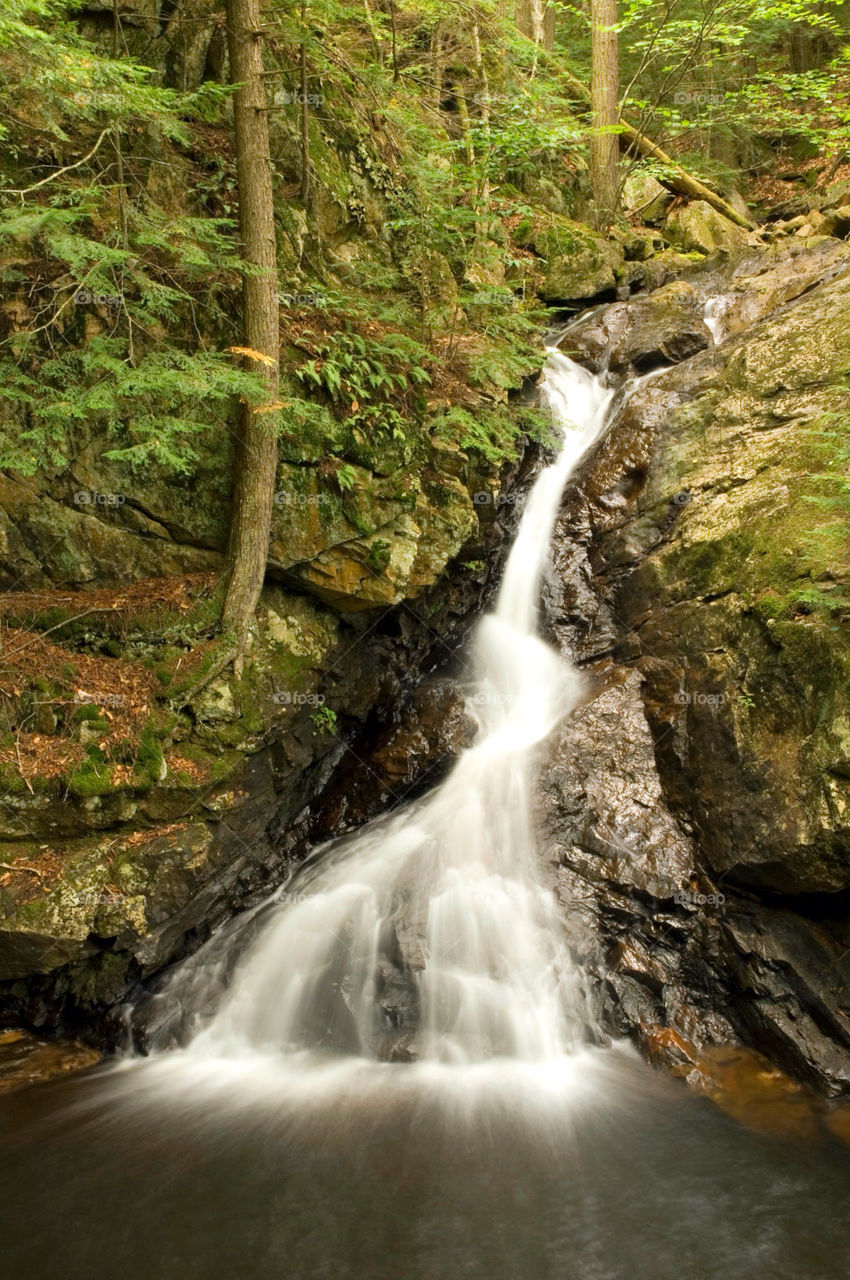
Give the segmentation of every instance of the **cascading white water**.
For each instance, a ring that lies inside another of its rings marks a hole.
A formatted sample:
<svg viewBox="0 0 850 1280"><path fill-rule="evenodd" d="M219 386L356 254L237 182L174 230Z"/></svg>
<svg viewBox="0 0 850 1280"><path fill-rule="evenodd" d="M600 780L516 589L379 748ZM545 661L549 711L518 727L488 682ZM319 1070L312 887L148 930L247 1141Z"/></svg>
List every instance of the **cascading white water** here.
<svg viewBox="0 0 850 1280"><path fill-rule="evenodd" d="M393 983L405 978L406 1019L415 1015L410 1052L420 1059L468 1064L503 1057L539 1064L562 1056L579 1042L587 1022L582 980L563 943L553 895L539 880L531 813L531 785L536 748L576 702L581 688L577 673L536 635L538 599L552 531L566 480L604 428L612 394L599 379L552 349L545 372L542 395L563 430L563 446L555 462L541 473L530 492L494 610L480 622L473 649L475 678L468 702L481 727L474 745L461 756L449 777L429 796L367 826L354 837L329 849L298 876L289 901L277 906L238 966L215 1014L192 1040L188 1054L209 1058L258 1051L285 1055L320 1049L369 1059L386 1056L388 1015Z"/></svg>
<svg viewBox="0 0 850 1280"><path fill-rule="evenodd" d="M730 299L722 294L708 299L704 305L703 314L704 323L711 333L714 345L719 345L726 335L724 317L730 305Z"/></svg>

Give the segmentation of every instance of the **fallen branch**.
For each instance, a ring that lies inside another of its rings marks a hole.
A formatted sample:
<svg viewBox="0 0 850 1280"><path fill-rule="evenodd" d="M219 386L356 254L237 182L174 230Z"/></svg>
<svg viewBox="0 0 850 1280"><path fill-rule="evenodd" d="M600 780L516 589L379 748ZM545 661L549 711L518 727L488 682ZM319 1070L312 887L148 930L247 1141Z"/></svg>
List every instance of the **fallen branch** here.
<svg viewBox="0 0 850 1280"><path fill-rule="evenodd" d="M636 129L621 117L619 123L621 135L643 156L655 159L671 172L662 181L678 194L705 201L724 216L739 226L751 230L755 228L755 222L740 213L724 199L689 173L647 136ZM571 92L590 105L591 93L582 82L566 70L562 73Z"/></svg>
<svg viewBox="0 0 850 1280"><path fill-rule="evenodd" d="M0 869L12 872L28 872L35 875L43 880L45 878L45 874L37 868L24 864L8 864L4 862L0 862Z"/></svg>
<svg viewBox="0 0 850 1280"><path fill-rule="evenodd" d="M2 194L15 195L23 197L53 181L65 174L83 165L94 156L109 131L111 127L107 126L101 133L91 150L80 160L57 170L38 182L27 188L21 189L6 189Z"/></svg>

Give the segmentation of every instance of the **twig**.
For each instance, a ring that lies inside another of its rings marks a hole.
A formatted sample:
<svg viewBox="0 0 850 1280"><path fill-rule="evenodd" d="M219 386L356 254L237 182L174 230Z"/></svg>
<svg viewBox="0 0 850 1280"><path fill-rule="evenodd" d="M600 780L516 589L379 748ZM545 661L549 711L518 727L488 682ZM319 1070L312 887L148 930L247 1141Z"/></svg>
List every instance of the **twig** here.
<svg viewBox="0 0 850 1280"><path fill-rule="evenodd" d="M2 194L11 195L17 195L22 197L36 190L67 173L85 164L97 151L106 135L110 132L111 126L107 126L101 133L93 148L79 161L61 168L35 184L25 189L6 189Z"/></svg>
<svg viewBox="0 0 850 1280"><path fill-rule="evenodd" d="M25 775L19 749L19 733L16 733L15 738L15 747L18 769L21 777L25 783L31 795L34 794L33 788L29 780Z"/></svg>
<svg viewBox="0 0 850 1280"><path fill-rule="evenodd" d="M42 880L46 877L43 872L26 864L8 864L4 862L0 862L0 869L12 872L17 872L22 871L29 872L37 876Z"/></svg>

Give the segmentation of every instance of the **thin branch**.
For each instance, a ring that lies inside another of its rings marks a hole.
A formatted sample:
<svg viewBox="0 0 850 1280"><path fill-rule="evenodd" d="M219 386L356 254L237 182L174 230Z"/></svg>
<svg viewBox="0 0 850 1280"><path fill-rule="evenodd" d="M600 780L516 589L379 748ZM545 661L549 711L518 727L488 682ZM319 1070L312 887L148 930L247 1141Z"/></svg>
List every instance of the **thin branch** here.
<svg viewBox="0 0 850 1280"><path fill-rule="evenodd" d="M97 151L103 140L111 130L112 126L107 126L101 133L93 148L81 159L73 164L61 168L35 184L25 189L6 189L2 194L11 195L17 195L22 197L42 187L48 183L85 164Z"/></svg>

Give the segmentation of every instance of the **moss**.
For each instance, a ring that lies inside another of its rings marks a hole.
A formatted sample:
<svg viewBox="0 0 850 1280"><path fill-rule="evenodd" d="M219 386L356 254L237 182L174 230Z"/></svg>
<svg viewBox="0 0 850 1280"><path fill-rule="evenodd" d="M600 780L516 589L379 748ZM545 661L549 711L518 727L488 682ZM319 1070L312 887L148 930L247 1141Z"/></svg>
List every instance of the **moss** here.
<svg viewBox="0 0 850 1280"><path fill-rule="evenodd" d="M102 761L96 761L88 755L67 778L67 789L75 798L84 799L107 794L113 790L113 767Z"/></svg>
<svg viewBox="0 0 850 1280"><path fill-rule="evenodd" d="M98 706L93 702L80 704L74 710L71 717L72 722L77 724L86 723L92 727L104 731L108 731L109 723L102 715Z"/></svg>
<svg viewBox="0 0 850 1280"><path fill-rule="evenodd" d="M153 727L147 726L143 731L136 754L134 770L140 786L147 789L157 784L161 779L163 774L164 760L162 746L156 731Z"/></svg>
<svg viewBox="0 0 850 1280"><path fill-rule="evenodd" d="M10 763L0 762L0 791L11 796L16 796L26 794L28 790L27 784L15 766Z"/></svg>

